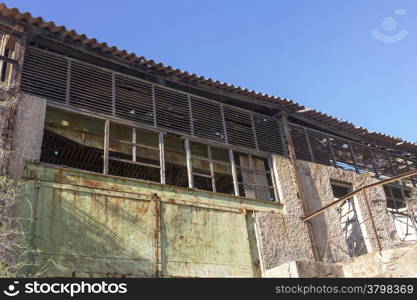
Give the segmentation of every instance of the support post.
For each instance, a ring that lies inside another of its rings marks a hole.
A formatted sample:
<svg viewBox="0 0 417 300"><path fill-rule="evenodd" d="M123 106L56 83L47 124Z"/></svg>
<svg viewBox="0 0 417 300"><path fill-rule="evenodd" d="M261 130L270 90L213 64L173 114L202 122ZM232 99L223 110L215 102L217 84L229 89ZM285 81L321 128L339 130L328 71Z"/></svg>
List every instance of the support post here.
<svg viewBox="0 0 417 300"><path fill-rule="evenodd" d="M104 134L104 159L103 174L107 175L108 174L109 162L109 137L110 125L110 121L108 120L105 121Z"/></svg>
<svg viewBox="0 0 417 300"><path fill-rule="evenodd" d="M214 164L212 160L212 155L211 146L208 145L207 147L208 149L208 155L210 166L210 174L212 182L212 191L215 192L216 192L216 184L214 168Z"/></svg>
<svg viewBox="0 0 417 300"><path fill-rule="evenodd" d="M235 196L239 196L239 191L238 180L237 176L236 165L234 157L234 154L232 149L229 149L229 159L231 164L231 168L233 180L234 190Z"/></svg>
<svg viewBox="0 0 417 300"><path fill-rule="evenodd" d="M153 194L152 198L153 198L154 205L155 227L155 234L154 232L155 238L155 277L157 278L161 277L162 269L162 261L161 240L161 203L160 198L157 194Z"/></svg>
<svg viewBox="0 0 417 300"><path fill-rule="evenodd" d="M193 188L194 186L194 182L192 166L192 160L190 146L189 139L187 138L184 139L184 143L186 154L186 160L187 166L188 182L189 188Z"/></svg>
<svg viewBox="0 0 417 300"><path fill-rule="evenodd" d="M132 161L136 162L137 158L137 147L138 146L134 145L132 147ZM136 128L132 128L132 143L135 144L137 143L136 130Z"/></svg>
<svg viewBox="0 0 417 300"><path fill-rule="evenodd" d="M159 141L160 167L160 178L161 184L165 184L166 183L165 170L165 161L164 142L164 132L160 132L159 135Z"/></svg>
<svg viewBox="0 0 417 300"><path fill-rule="evenodd" d="M274 194L275 198L275 201L279 203L281 202L279 197L278 188L278 183L276 178L275 175L274 165L271 157L268 157L268 161L270 173L273 185Z"/></svg>

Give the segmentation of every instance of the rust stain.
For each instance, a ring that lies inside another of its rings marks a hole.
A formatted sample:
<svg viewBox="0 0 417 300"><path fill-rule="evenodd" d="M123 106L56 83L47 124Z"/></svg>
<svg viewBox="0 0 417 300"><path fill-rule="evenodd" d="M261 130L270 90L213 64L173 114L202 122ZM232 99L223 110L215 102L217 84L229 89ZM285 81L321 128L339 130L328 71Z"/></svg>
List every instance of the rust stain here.
<svg viewBox="0 0 417 300"><path fill-rule="evenodd" d="M62 169L59 169L57 173L55 173L53 178L55 182L62 183L64 182L64 178L63 171Z"/></svg>
<svg viewBox="0 0 417 300"><path fill-rule="evenodd" d="M36 178L38 177L38 173L37 171L33 169L29 169L29 177L32 178Z"/></svg>
<svg viewBox="0 0 417 300"><path fill-rule="evenodd" d="M149 209L149 205L143 204L145 205L138 204L136 207L136 214L139 215L146 215Z"/></svg>
<svg viewBox="0 0 417 300"><path fill-rule="evenodd" d="M171 203L175 203L178 201L174 198L169 198L168 197L167 202Z"/></svg>

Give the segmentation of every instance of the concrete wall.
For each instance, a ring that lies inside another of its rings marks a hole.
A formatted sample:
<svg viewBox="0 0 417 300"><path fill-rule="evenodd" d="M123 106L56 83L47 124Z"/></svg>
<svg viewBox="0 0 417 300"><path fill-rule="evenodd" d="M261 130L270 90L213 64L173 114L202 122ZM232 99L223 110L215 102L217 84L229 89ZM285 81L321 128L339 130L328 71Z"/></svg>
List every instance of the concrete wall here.
<svg viewBox="0 0 417 300"><path fill-rule="evenodd" d="M292 261L268 270L265 272L264 277L275 278L347 278L351 277L356 278L360 277L367 278L378 277L383 278L387 278L391 277L396 278L413 278L417 277L417 245L413 244L406 247L371 252L367 254L358 257L352 258L342 263L328 263L309 261Z"/></svg>
<svg viewBox="0 0 417 300"><path fill-rule="evenodd" d="M24 166L26 160L31 161L35 161L40 159L43 134L46 105L46 100L38 97L25 94L22 94L21 99L16 118L13 135L12 154L9 167L9 171L11 176L14 180L18 180L23 174Z"/></svg>
<svg viewBox="0 0 417 300"><path fill-rule="evenodd" d="M271 269L270 269L265 272L264 277L271 278L340 278L344 277L342 266L341 264L329 264L321 262L307 261L292 261Z"/></svg>
<svg viewBox="0 0 417 300"><path fill-rule="evenodd" d="M313 260L311 248L306 226L300 219L303 214L300 200L297 193L297 187L293 168L289 159L278 156L274 156L274 165L285 215L271 215L263 213L257 215L257 219L260 236L261 252L265 269L270 269L290 261ZM308 204L308 211L312 212L334 201L333 192L331 186L331 181L345 182L351 184L353 190L376 181L377 180L369 176L331 167L298 160L301 176ZM314 217L311 222L317 247L321 260L325 262L342 262L350 259L348 251L345 233L342 228L339 211L335 208L331 208L321 215ZM393 221L392 216L386 212L386 199L382 186L368 191L368 196L383 249L388 249L404 245L398 239ZM362 194L354 197L353 203L358 220L360 232L364 238L367 252L377 251L377 244ZM354 234L359 234L355 230Z"/></svg>
<svg viewBox="0 0 417 300"><path fill-rule="evenodd" d="M351 184L353 191L365 185L378 181L370 176L357 173L336 168L303 161L299 161L300 173L306 193L309 209L312 212L334 201L333 192L331 186L331 181L339 181ZM343 232L340 220L340 214L336 208L331 208L322 214L312 219L313 228L320 256L324 261L331 262L339 262L349 259L345 232ZM368 191L368 196L369 202L383 250L398 246L400 242L398 239L392 217L386 211L386 198L382 187L378 187ZM353 200L355 209L360 226L360 230L365 242L367 252L378 250L377 243L365 202L363 194L357 194ZM359 234L357 231L352 234Z"/></svg>
<svg viewBox="0 0 417 300"><path fill-rule="evenodd" d="M306 225L299 220L303 215L299 197L298 198L294 171L289 159L279 156L274 156L274 168L279 186L280 196L284 211L284 215L271 214L267 213L257 213L257 223L259 232L261 255L265 270L269 269L292 260L313 260L313 256L308 235Z"/></svg>
<svg viewBox="0 0 417 300"><path fill-rule="evenodd" d="M373 252L353 259L343 264L344 277L408 277L417 277L417 245L413 245L411 246L386 250L379 252Z"/></svg>

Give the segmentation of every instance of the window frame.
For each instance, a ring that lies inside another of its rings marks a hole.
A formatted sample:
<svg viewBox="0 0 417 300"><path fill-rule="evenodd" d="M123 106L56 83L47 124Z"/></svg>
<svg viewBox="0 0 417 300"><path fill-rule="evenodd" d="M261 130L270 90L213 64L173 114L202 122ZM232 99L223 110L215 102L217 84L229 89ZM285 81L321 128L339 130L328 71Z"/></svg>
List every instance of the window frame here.
<svg viewBox="0 0 417 300"><path fill-rule="evenodd" d="M270 201L247 197L239 195L239 184L237 175L235 157L236 153L256 156L267 160L269 169L266 173L270 173L272 184L269 188L273 189L274 198L273 202L280 203L280 199L277 185L277 181L272 158L273 153L256 150L209 140L165 129L157 128L153 126L139 124L136 122L123 120L116 118L98 114L94 114L84 110L48 103L47 106L68 113L96 119L104 121L103 166L102 174L109 175L109 160L115 160L109 153L109 149L111 140L119 141L118 139L110 138L111 124L127 127L131 129L131 139L128 141L121 141L132 146L132 160L124 162L144 165L146 167L158 168L158 166L152 166L134 160L138 147L147 146L136 139L134 135L135 129L142 129L159 134L159 155L160 183L166 185L165 166L165 146L164 137L168 134L173 134L181 137L184 141L184 147L187 159L188 188L200 190L193 185L193 177L195 174L192 169L192 158L209 161L212 170L215 163L226 164L230 164L233 181L234 196L263 201ZM206 158L192 155L188 144L192 142L205 145L209 149L214 148L221 148L228 151L228 162L219 161L212 158ZM212 181L212 186L215 185L213 171L210 169L210 177ZM202 190L204 191L225 194L216 191L214 187L212 191ZM149 146L154 150L158 148Z"/></svg>

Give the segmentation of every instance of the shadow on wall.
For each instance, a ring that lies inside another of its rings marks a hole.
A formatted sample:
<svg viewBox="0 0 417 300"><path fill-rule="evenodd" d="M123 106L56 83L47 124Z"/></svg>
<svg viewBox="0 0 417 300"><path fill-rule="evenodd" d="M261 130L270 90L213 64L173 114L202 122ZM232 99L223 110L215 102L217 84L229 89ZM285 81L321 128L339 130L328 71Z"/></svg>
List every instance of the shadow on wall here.
<svg viewBox="0 0 417 300"><path fill-rule="evenodd" d="M367 252L361 226L359 222L354 199L349 199L342 204L314 217L310 220L312 225L318 252L321 260L325 262L339 262L350 257L354 257L362 255ZM328 176L324 176L322 179L314 177L309 166L302 166L302 176L310 213L315 211L327 204L351 192L353 188L349 185L342 182L332 182Z"/></svg>
<svg viewBox="0 0 417 300"><path fill-rule="evenodd" d="M71 277L79 276L92 277L98 276L125 277L131 276L142 277L150 277L155 275L154 253L153 246L154 233L152 229L152 213L150 201L133 201L129 199L118 198L66 190L49 188L45 187L39 190L38 201L38 211L37 234L37 245L40 252L36 259L37 263L42 266L49 261L49 269L45 275Z"/></svg>
<svg viewBox="0 0 417 300"><path fill-rule="evenodd" d="M347 250L350 257L354 257L362 255L366 253L366 247L359 221L356 210L355 203L353 199L349 199L342 205L338 209L339 216L342 229L347 246Z"/></svg>

